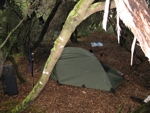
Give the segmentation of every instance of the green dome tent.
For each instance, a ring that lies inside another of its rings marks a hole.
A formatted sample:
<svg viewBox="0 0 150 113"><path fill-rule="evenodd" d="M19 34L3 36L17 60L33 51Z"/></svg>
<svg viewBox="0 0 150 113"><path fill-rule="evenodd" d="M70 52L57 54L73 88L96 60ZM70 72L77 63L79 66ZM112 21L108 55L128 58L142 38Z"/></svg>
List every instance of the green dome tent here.
<svg viewBox="0 0 150 113"><path fill-rule="evenodd" d="M112 91L125 79L120 75L122 74L109 67L103 63L98 60L94 55L94 54L84 49L76 47L66 47L62 53L62 54L58 60L52 72L51 77L53 79L61 84L64 84L69 85L82 87L83 86L87 88L91 88L96 89L107 91Z"/></svg>

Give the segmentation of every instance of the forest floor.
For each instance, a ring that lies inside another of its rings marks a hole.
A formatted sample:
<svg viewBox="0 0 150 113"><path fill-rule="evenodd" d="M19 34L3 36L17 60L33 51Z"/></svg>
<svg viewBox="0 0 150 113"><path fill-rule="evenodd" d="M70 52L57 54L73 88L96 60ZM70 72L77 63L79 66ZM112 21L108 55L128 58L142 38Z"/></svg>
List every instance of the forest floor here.
<svg viewBox="0 0 150 113"><path fill-rule="evenodd" d="M79 43L74 44L70 42L68 42L67 46L84 48L88 50L91 49L93 50L96 57L111 67L121 72L125 75L125 79L115 90L115 94L108 92L99 90L84 88L65 85L60 85L50 78L44 89L33 103L22 113L117 113L122 107L122 113L129 113L135 110L142 104L144 99L150 94L150 65L148 61L142 62L134 56L133 66L130 66L130 59L131 55L124 47L120 46L117 42L117 36L110 34L101 34L97 32L93 32L89 36L83 37L79 39ZM26 80L26 82L21 84L18 81L18 88L19 92L18 95L12 96L4 95L0 95L0 112L3 113L9 112L9 110L13 108L16 104L22 101L29 93L32 89L32 78L30 70L30 66L27 57L22 56L16 59L18 64L20 73ZM50 51L50 47L41 47L36 49L35 53L34 66L34 84L38 81L42 73L43 67L49 55ZM90 42L101 42L105 45L101 47L91 47ZM101 56L101 52L103 55Z"/></svg>

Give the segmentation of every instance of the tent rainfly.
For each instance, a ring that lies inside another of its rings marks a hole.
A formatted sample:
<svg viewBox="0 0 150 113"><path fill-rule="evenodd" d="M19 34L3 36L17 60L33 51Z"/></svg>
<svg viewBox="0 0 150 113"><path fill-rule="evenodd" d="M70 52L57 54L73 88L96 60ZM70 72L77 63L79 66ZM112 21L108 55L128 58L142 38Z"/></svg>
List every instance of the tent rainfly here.
<svg viewBox="0 0 150 113"><path fill-rule="evenodd" d="M107 91L114 91L115 89L124 79L121 75L121 73L111 68L105 64L99 61L94 55L94 54L82 48L76 47L65 47L63 52L62 53L62 54L58 60L52 72L51 77L53 79L61 84L83 87L97 89Z"/></svg>

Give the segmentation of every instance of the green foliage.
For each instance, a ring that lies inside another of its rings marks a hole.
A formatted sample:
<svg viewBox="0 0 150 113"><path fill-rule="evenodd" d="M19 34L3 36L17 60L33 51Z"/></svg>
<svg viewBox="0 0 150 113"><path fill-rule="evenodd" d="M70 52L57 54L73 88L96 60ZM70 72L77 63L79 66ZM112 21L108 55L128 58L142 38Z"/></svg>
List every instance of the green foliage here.
<svg viewBox="0 0 150 113"><path fill-rule="evenodd" d="M44 0L40 1L40 6L39 4L36 10L35 10L37 18L41 17L42 16L44 20L46 20L51 12L56 2L56 0Z"/></svg>
<svg viewBox="0 0 150 113"><path fill-rule="evenodd" d="M3 49L4 56L7 56L13 46L17 46L15 45L19 42L17 41L21 41L22 45L26 45L29 42L35 42L40 34L42 27L42 25L39 25L38 20L39 17L44 16L44 17L46 20L51 10L52 6L50 8L50 5L55 5L53 4L57 1L53 0L51 1L45 0L41 1L39 0L35 0L34 2L31 0L16 0L11 2L10 6L5 8L3 12L0 12L0 44L2 44L5 40L8 35L11 31L11 30L15 28L16 26L22 19L26 14L28 14L28 18L24 21L23 25L20 26L19 29L15 30L15 31L10 37L5 46L5 47L1 48ZM20 39L18 38L23 37ZM21 33L21 37L20 35Z"/></svg>
<svg viewBox="0 0 150 113"><path fill-rule="evenodd" d="M13 4L10 4L10 6L5 8L2 13L1 11L0 14L0 30L1 28L0 33L0 45L5 41L8 35L11 31L12 29L16 27L16 26L20 21L22 19L22 15L20 9L19 11L19 7ZM5 58L6 58L10 51L12 46L16 44L18 40L18 38L19 30L17 29L10 37L8 41L6 43L2 48L3 54Z"/></svg>
<svg viewBox="0 0 150 113"><path fill-rule="evenodd" d="M30 0L15 0L15 4L20 8L21 12L23 15L24 17L26 14L31 15L33 11L33 10L28 11L30 4Z"/></svg>
<svg viewBox="0 0 150 113"><path fill-rule="evenodd" d="M16 3L18 7L19 6L22 12L22 13L24 17L27 13L29 17L32 17L33 15L34 12L36 14L36 18L38 18L42 16L44 20L46 20L51 12L51 11L53 7L56 2L56 0L41 0L43 1L39 0L15 0L15 5ZM28 8L31 7L32 4L32 8Z"/></svg>

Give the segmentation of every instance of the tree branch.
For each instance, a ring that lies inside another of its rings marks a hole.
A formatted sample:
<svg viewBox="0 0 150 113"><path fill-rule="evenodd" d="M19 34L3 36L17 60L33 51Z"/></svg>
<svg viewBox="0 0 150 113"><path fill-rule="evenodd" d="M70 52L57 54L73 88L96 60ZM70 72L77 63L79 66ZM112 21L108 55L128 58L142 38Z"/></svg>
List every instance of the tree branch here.
<svg viewBox="0 0 150 113"><path fill-rule="evenodd" d="M7 41L10 37L19 27L23 22L25 20L26 16L18 23L18 25L12 30L11 31L6 38L4 42L0 45L0 49L5 45Z"/></svg>
<svg viewBox="0 0 150 113"><path fill-rule="evenodd" d="M88 9L85 16L84 15L84 19L85 19L91 15L96 12L101 11L105 9L105 2L99 2L92 4ZM111 1L110 8L111 9L116 8L115 1Z"/></svg>

